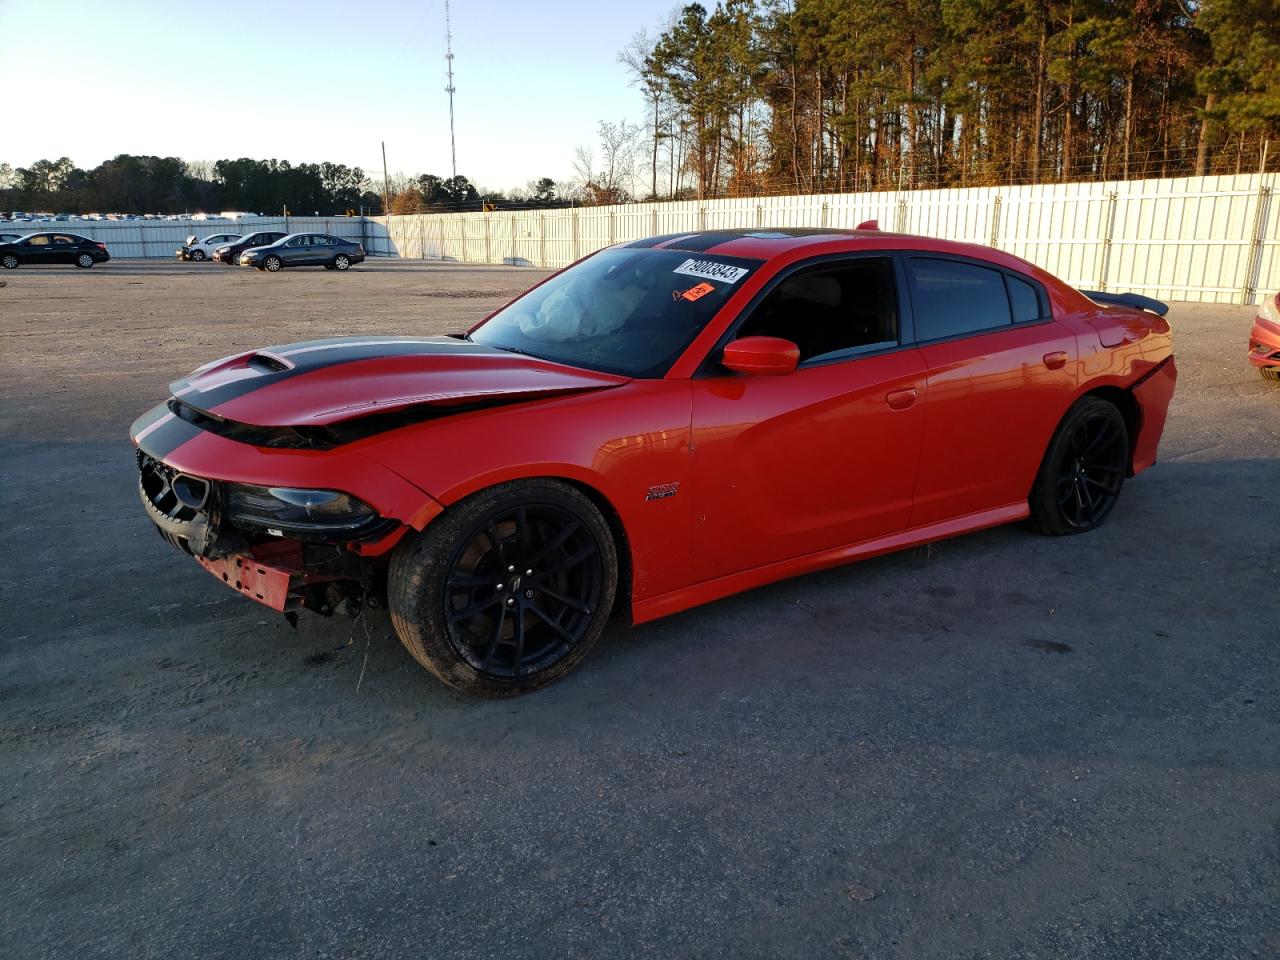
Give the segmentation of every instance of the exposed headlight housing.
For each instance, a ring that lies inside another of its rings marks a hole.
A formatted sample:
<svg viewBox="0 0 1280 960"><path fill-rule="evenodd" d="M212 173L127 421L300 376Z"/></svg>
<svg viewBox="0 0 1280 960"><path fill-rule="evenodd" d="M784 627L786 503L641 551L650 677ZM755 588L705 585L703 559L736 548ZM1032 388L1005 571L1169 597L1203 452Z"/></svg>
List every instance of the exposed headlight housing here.
<svg viewBox="0 0 1280 960"><path fill-rule="evenodd" d="M256 528L277 536L293 536L303 538L348 541L374 538L395 525L395 521L379 517L372 507L352 495L333 490L260 486L247 484L229 483L224 485L224 513L228 520L240 526Z"/></svg>

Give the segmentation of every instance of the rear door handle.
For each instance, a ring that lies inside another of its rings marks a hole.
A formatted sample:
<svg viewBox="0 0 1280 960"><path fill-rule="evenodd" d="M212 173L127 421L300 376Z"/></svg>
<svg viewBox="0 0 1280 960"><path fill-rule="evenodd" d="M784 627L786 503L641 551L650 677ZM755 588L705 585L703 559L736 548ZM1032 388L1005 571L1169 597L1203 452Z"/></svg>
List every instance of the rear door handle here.
<svg viewBox="0 0 1280 960"><path fill-rule="evenodd" d="M1048 369L1055 370L1063 368L1067 362L1068 354L1064 351L1054 351L1043 355L1043 363Z"/></svg>
<svg viewBox="0 0 1280 960"><path fill-rule="evenodd" d="M886 401L889 407L896 410L906 409L912 406L918 398L918 390L914 388L906 388L889 392L886 398Z"/></svg>

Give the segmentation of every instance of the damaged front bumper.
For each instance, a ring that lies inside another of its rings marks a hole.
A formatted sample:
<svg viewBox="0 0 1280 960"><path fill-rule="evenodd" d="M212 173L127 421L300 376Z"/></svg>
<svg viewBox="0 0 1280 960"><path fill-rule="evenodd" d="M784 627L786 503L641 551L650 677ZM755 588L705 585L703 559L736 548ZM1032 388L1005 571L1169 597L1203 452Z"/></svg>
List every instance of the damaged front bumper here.
<svg viewBox="0 0 1280 960"><path fill-rule="evenodd" d="M326 531L312 536L295 528L288 537L279 531L233 521L226 513L225 483L187 474L138 450L138 490L143 506L160 535L173 546L194 558L206 571L236 591L272 609L290 615L303 607L322 614L354 608L381 594L382 564L376 559L398 541L407 528L397 520L374 515L360 525L343 532L339 540Z"/></svg>

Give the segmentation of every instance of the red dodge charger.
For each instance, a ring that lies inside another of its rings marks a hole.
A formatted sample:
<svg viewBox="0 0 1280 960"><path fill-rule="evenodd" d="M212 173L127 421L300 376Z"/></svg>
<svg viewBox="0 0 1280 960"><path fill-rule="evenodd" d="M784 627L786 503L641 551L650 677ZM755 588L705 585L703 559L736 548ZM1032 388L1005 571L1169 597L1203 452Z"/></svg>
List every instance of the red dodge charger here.
<svg viewBox="0 0 1280 960"><path fill-rule="evenodd" d="M1126 479L1154 464L1176 377L1165 305L1133 294L1083 294L1021 259L988 248L877 231L789 230L704 232L651 238L599 251L537 285L462 335L431 337L340 337L250 351L205 365L171 386L172 397L133 423L142 504L161 535L235 590L293 618L300 607L325 614L385 603L404 646L439 679L468 692L500 696L532 689L562 676L585 657L615 610L639 623L781 578L1025 518L1042 534L1084 533L1106 520Z"/></svg>

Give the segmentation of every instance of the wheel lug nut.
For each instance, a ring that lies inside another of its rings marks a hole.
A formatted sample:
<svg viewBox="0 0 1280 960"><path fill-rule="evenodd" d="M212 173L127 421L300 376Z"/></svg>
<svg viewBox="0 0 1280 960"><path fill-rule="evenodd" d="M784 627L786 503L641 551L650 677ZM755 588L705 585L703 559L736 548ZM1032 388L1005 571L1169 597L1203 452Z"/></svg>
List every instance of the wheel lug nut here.
<svg viewBox="0 0 1280 960"><path fill-rule="evenodd" d="M509 598L506 602L508 607L509 606L513 606L516 602L514 598Z"/></svg>
<svg viewBox="0 0 1280 960"><path fill-rule="evenodd" d="M526 598L531 599L535 596L535 591L531 589L528 589L525 594Z"/></svg>
<svg viewBox="0 0 1280 960"><path fill-rule="evenodd" d="M531 569L527 569L525 575L528 576L532 576L533 574L533 570Z"/></svg>
<svg viewBox="0 0 1280 960"><path fill-rule="evenodd" d="M515 567L514 565L509 565L508 570L508 572L514 572L516 568Z"/></svg>

